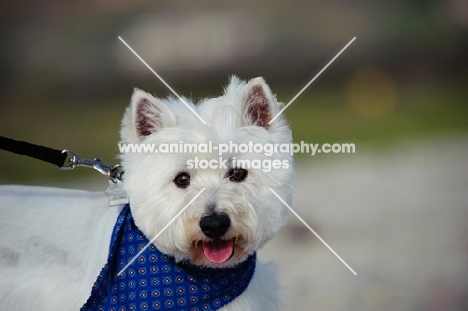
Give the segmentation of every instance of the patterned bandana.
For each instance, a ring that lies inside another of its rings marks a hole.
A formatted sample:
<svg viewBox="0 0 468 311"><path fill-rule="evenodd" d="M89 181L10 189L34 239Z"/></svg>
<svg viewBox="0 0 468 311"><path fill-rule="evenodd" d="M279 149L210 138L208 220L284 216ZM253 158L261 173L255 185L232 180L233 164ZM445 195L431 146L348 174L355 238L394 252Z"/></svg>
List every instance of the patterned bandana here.
<svg viewBox="0 0 468 311"><path fill-rule="evenodd" d="M169 310L188 311L217 310L229 303L245 291L251 280L255 269L256 254L250 255L247 260L231 268L210 268L195 266L186 262L176 263L173 257L163 254L152 244L118 277L117 274L149 241L134 223L129 204L122 209L113 231L110 246L110 251L107 262L101 271L92 289L91 294L81 311L140 310Z"/></svg>

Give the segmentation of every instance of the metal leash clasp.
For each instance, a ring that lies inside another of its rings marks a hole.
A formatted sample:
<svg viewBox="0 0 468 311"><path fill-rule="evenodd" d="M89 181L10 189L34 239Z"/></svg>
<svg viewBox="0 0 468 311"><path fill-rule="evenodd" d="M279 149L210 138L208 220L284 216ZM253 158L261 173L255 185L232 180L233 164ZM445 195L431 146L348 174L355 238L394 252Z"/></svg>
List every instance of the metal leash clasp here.
<svg viewBox="0 0 468 311"><path fill-rule="evenodd" d="M102 174L107 176L111 181L115 183L119 180L121 180L122 173L120 169L120 164L114 165L109 165L102 163L99 158L95 158L92 160L88 159L80 158L78 154L73 151L68 149L64 149L61 153L66 153L70 156L69 159L69 165L67 166L58 167L59 169L64 170L73 170L75 167L80 166L86 167L93 168L98 171Z"/></svg>

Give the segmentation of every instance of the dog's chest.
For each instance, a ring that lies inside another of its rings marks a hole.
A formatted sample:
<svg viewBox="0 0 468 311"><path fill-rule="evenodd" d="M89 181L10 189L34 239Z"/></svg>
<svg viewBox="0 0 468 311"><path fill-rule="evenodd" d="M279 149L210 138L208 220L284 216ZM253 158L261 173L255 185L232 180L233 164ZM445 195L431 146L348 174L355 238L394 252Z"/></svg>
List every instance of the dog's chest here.
<svg viewBox="0 0 468 311"><path fill-rule="evenodd" d="M111 240L110 253L106 264L99 275L89 298L82 311L103 309L122 308L133 310L152 308L159 310L209 310L218 310L229 303L245 291L253 276L256 262L256 256L252 255L245 261L232 268L219 269L209 268L202 268L185 263L176 263L173 258L161 253L152 244L140 254L139 253L148 245L149 241L135 225L131 216L130 207L126 206L119 215ZM136 260L121 273L119 273L136 255Z"/></svg>

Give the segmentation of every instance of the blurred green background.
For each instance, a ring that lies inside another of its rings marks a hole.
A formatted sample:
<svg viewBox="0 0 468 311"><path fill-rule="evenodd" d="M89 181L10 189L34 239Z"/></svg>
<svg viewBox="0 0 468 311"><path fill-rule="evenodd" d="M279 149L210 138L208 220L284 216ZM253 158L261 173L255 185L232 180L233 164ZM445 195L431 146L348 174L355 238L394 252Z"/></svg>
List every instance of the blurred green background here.
<svg viewBox="0 0 468 311"><path fill-rule="evenodd" d="M235 74L244 79L263 76L280 101L287 103L355 36L356 41L285 111L296 142L319 143L356 143L356 154L297 155L298 180L294 195L294 208L359 274L355 277L294 217L259 254L261 259L277 261L284 303L281 310L468 310L468 102L468 0L424 1L348 1L342 0L322 1L155 1L129 0L39 1L0 1L0 135L60 149L69 148L88 158L99 157L106 163L117 163L120 121L135 86L162 97L172 94L118 39L119 35L180 94L196 101L204 97L220 95L230 75ZM97 190L106 189L106 178L91 170L59 171L49 164L0 151L0 184L50 185Z"/></svg>
<svg viewBox="0 0 468 311"><path fill-rule="evenodd" d="M84 157L99 157L108 162L116 162L119 122L135 86L163 97L171 94L116 37L121 36L179 93L194 99L220 94L230 74L236 74L245 79L262 75L281 101L286 103L355 35L357 40L308 88L286 112L296 141L304 140L313 143L355 142L358 151L390 148L404 141L424 139L440 133L465 133L468 129L468 90L467 86L468 24L467 3L462 1L362 1L355 3L344 1L277 1L261 2L239 1L222 4L216 1L184 1L162 2L97 0L93 1L29 1L0 3L0 40L2 48L0 52L0 135L57 148L71 148ZM48 180L57 181L92 175L91 171L57 172L48 165L1 152L0 183L35 183Z"/></svg>

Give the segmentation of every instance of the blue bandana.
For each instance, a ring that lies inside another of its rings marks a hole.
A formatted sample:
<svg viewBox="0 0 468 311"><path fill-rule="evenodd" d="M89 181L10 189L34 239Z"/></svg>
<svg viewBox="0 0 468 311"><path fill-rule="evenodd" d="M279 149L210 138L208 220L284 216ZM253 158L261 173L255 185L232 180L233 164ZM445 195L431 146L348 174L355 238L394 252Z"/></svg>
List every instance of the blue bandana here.
<svg viewBox="0 0 468 311"><path fill-rule="evenodd" d="M92 289L91 294L81 311L101 310L105 311L159 310L197 311L208 310L217 310L229 303L245 291L251 280L255 269L256 254L250 255L247 260L231 268L211 268L195 266L186 262L176 263L173 257L163 254L152 244L118 277L117 274L149 241L134 223L129 205L126 205L119 215L111 237L110 252L107 262L101 271Z"/></svg>

